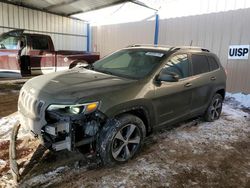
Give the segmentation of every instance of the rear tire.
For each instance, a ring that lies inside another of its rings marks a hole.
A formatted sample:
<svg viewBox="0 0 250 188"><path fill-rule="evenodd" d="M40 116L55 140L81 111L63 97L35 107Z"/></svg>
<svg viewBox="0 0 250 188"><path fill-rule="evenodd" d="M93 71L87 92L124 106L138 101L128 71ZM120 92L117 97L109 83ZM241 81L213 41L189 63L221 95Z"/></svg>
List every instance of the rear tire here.
<svg viewBox="0 0 250 188"><path fill-rule="evenodd" d="M213 97L206 112L205 113L204 117L205 121L212 122L219 119L221 114L222 108L223 98L220 94L216 93Z"/></svg>
<svg viewBox="0 0 250 188"><path fill-rule="evenodd" d="M99 143L99 153L101 158L104 165L110 165L125 163L136 155L140 150L146 135L146 131L145 126L142 120L136 116L128 114L125 114L114 120L108 122L103 128L100 134Z"/></svg>

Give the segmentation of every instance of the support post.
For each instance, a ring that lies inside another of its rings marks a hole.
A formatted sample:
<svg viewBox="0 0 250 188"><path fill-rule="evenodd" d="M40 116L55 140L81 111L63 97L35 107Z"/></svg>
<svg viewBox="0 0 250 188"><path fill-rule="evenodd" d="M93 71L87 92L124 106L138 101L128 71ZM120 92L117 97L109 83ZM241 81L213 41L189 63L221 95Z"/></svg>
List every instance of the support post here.
<svg viewBox="0 0 250 188"><path fill-rule="evenodd" d="M156 13L155 20L155 26L154 41L154 45L157 45L158 43L159 28L159 17L158 13Z"/></svg>
<svg viewBox="0 0 250 188"><path fill-rule="evenodd" d="M87 23L87 52L91 51L90 50L90 25L91 24Z"/></svg>

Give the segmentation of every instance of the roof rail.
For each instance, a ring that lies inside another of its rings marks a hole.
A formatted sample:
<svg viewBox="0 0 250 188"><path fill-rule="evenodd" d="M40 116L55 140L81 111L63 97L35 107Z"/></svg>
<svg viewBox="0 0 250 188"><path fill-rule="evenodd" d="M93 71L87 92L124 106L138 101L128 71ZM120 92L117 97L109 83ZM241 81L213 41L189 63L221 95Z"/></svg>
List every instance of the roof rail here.
<svg viewBox="0 0 250 188"><path fill-rule="evenodd" d="M174 50L189 49L198 50L206 52L210 52L208 49L200 47L192 46L177 46L175 47L174 47L170 50Z"/></svg>
<svg viewBox="0 0 250 188"><path fill-rule="evenodd" d="M142 46L151 47L165 47L169 48L172 46L166 45L161 45L147 44L133 44L126 47L144 47Z"/></svg>
<svg viewBox="0 0 250 188"><path fill-rule="evenodd" d="M171 48L168 50L172 51L174 50L189 49L198 50L206 52L211 52L208 49L200 47L192 46L174 46L176 47L167 45L162 45L146 44L134 44L127 46L127 48L132 47L144 47L142 46L151 47L158 47L167 48Z"/></svg>

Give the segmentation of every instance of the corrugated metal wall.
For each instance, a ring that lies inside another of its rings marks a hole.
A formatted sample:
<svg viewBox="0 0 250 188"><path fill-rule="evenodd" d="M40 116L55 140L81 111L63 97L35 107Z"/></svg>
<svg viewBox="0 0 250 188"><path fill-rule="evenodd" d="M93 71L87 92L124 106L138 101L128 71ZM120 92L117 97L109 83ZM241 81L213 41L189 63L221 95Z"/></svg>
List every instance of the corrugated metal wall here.
<svg viewBox="0 0 250 188"><path fill-rule="evenodd" d="M8 31L12 29L27 29L31 33L40 33L49 35L52 37L56 50L77 50L81 51L86 50L87 46L87 25L82 21L65 17L43 12L22 7L4 3L0 2L0 33Z"/></svg>
<svg viewBox="0 0 250 188"><path fill-rule="evenodd" d="M250 60L228 60L228 49L229 45L250 44L250 9L240 9L231 11L207 14L203 15L176 18L172 18L160 21L159 36L159 44L178 45L190 45L191 41L194 46L200 46L205 47L218 54L224 67L226 68L228 75L227 90L231 92L241 92L250 93ZM154 22L148 22L144 21L144 22L94 27L93 30L93 45L101 54L103 56L110 52L134 43L153 43L154 31Z"/></svg>
<svg viewBox="0 0 250 188"><path fill-rule="evenodd" d="M108 54L126 46L137 43L138 44L148 44L153 43L154 39L154 22L136 22L134 23L129 23L112 25L100 26L96 26L92 28L92 45L93 51L100 52L101 57L102 57Z"/></svg>

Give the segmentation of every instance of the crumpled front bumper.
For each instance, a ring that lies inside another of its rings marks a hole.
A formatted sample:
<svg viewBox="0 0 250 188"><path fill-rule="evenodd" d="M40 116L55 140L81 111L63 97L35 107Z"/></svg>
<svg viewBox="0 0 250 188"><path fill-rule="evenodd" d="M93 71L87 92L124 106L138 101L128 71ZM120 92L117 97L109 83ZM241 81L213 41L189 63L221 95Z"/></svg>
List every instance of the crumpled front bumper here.
<svg viewBox="0 0 250 188"><path fill-rule="evenodd" d="M24 128L27 131L33 136L39 138L44 146L48 146L48 141L52 143L49 144L51 148L57 151L65 149L72 150L72 139L70 134L71 128L70 122L65 122L67 121L51 124L47 124L44 117L45 110L43 105L45 104L44 102L42 106L41 104L40 110L37 110L38 105L34 104L37 103L31 99L26 99L26 98L23 100L19 100L18 104L18 108L20 123ZM57 137L58 136L58 132L64 132L69 135L65 137L65 139L58 142L54 143L48 140L46 140L46 135L49 136ZM27 104L29 108L30 107L31 108L27 109Z"/></svg>

